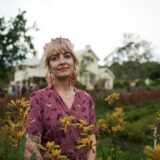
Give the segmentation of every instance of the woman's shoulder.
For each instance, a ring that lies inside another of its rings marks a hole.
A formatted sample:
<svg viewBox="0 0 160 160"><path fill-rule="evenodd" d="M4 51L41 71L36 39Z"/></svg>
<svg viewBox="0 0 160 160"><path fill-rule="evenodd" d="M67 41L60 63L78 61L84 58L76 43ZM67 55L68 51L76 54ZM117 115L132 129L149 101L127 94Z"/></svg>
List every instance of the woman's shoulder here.
<svg viewBox="0 0 160 160"><path fill-rule="evenodd" d="M78 95L79 94L81 96L85 97L90 99L91 98L93 97L86 91L81 89L75 88L75 89Z"/></svg>
<svg viewBox="0 0 160 160"><path fill-rule="evenodd" d="M41 89L34 91L30 94L30 97L37 97L45 95L48 91L49 92L48 88L45 88Z"/></svg>

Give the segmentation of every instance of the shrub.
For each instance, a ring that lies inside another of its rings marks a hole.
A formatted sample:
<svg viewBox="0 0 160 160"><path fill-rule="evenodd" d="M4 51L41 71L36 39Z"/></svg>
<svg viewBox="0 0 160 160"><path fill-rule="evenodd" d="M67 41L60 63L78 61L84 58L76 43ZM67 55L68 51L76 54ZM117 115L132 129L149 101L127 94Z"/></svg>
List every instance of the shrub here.
<svg viewBox="0 0 160 160"><path fill-rule="evenodd" d="M146 86L146 84L144 80L143 80L139 80L137 81L135 86L137 87L141 87L139 86L144 87Z"/></svg>
<svg viewBox="0 0 160 160"><path fill-rule="evenodd" d="M145 137L144 133L139 130L138 131L138 127L137 129L129 133L129 137L128 138L129 142L136 143L143 143L145 139Z"/></svg>
<svg viewBox="0 0 160 160"><path fill-rule="evenodd" d="M84 90L86 90L86 86L81 83L81 82L77 80L75 86L77 88Z"/></svg>
<svg viewBox="0 0 160 160"><path fill-rule="evenodd" d="M160 86L160 82L158 81L151 81L149 85L149 86L154 87Z"/></svg>

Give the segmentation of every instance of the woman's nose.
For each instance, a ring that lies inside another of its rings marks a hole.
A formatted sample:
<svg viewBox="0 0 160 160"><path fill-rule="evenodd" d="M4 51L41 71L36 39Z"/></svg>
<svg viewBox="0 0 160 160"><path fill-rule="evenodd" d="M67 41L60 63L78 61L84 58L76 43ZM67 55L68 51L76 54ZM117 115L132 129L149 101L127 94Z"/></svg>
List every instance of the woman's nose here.
<svg viewBox="0 0 160 160"><path fill-rule="evenodd" d="M60 59L60 64L66 63L65 62L65 60L63 55L61 54L60 53L60 57L59 61Z"/></svg>

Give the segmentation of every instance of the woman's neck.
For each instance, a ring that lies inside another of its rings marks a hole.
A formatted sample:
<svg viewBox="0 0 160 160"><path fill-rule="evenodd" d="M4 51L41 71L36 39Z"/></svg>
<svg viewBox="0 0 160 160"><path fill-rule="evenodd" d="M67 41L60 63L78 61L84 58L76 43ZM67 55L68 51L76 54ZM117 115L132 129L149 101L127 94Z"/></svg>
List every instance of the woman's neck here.
<svg viewBox="0 0 160 160"><path fill-rule="evenodd" d="M66 79L68 80L61 79L63 80L57 79L55 79L53 83L55 89L60 92L62 93L66 93L72 90L72 87L70 83L70 80Z"/></svg>

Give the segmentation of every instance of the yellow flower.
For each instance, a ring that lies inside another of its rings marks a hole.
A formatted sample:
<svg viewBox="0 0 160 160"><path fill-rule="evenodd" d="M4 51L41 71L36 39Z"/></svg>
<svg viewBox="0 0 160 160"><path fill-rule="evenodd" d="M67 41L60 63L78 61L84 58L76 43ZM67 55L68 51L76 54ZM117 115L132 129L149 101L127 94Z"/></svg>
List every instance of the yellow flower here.
<svg viewBox="0 0 160 160"><path fill-rule="evenodd" d="M160 160L160 145L158 144L156 148L158 149L156 150L155 150L150 146L145 146L144 153L144 154L153 160Z"/></svg>
<svg viewBox="0 0 160 160"><path fill-rule="evenodd" d="M151 125L148 127L152 130L154 130L155 126L155 124Z"/></svg>
<svg viewBox="0 0 160 160"><path fill-rule="evenodd" d="M111 152L112 152L116 149L113 148L111 148Z"/></svg>
<svg viewBox="0 0 160 160"><path fill-rule="evenodd" d="M118 107L116 108L115 109L115 110L118 116L121 115L123 115L123 109Z"/></svg>
<svg viewBox="0 0 160 160"><path fill-rule="evenodd" d="M118 153L120 156L123 152L122 151L118 151Z"/></svg>
<svg viewBox="0 0 160 160"><path fill-rule="evenodd" d="M111 94L111 95L106 97L104 100L108 102L110 105L114 103L113 102L117 101L119 99L119 95L121 94L118 93L115 93Z"/></svg>
<svg viewBox="0 0 160 160"><path fill-rule="evenodd" d="M113 103L113 100L111 96L109 96L103 100L107 101L110 105L111 104Z"/></svg>
<svg viewBox="0 0 160 160"><path fill-rule="evenodd" d="M96 151L93 149L93 145L94 146L97 144L93 144L93 140L89 135L87 138L83 138L79 140L78 141L79 145L77 147L78 150L83 149L85 149L87 151L92 150L94 152Z"/></svg>
<svg viewBox="0 0 160 160"><path fill-rule="evenodd" d="M24 126L29 119L27 117L28 112L30 108L29 105L29 101L25 101L25 99L23 98L20 100L15 100L17 101L12 100L10 101L12 102L8 103L7 110L7 119L3 122L4 124L5 125L1 128L5 129L4 132L8 135L9 139L12 143L12 146L16 147L18 149L20 141L25 132Z"/></svg>
<svg viewBox="0 0 160 160"><path fill-rule="evenodd" d="M112 131L115 132L117 132L117 127L112 127Z"/></svg>
<svg viewBox="0 0 160 160"><path fill-rule="evenodd" d="M64 130L65 133L67 133L67 127L70 126L76 127L76 125L70 122L75 119L75 117L66 115L63 119L60 119L60 124L61 128L60 129Z"/></svg>
<svg viewBox="0 0 160 160"><path fill-rule="evenodd" d="M107 160L111 160L111 157L109 156L108 155Z"/></svg>
<svg viewBox="0 0 160 160"><path fill-rule="evenodd" d="M78 123L80 129L81 128L86 127L87 126L87 122L84 120L80 120L79 119L80 123Z"/></svg>
<svg viewBox="0 0 160 160"><path fill-rule="evenodd" d="M52 142L48 142L46 146L48 151L49 152L50 152L54 149L60 148L59 147L59 145L55 145L55 142L53 140Z"/></svg>
<svg viewBox="0 0 160 160"><path fill-rule="evenodd" d="M58 150L57 148L56 150L52 150L52 154L50 155L52 155L53 159L58 160L59 159L61 155L60 156L61 150L61 149Z"/></svg>
<svg viewBox="0 0 160 160"><path fill-rule="evenodd" d="M59 145L55 145L55 143L53 140L52 142L48 142L46 146L48 148L43 147L40 143L38 146L39 148L45 151L45 153L44 157L45 157L52 160L68 160L66 156L62 155L61 154L61 149L58 149L61 147Z"/></svg>
<svg viewBox="0 0 160 160"><path fill-rule="evenodd" d="M106 125L103 119L99 119L98 122L98 126L99 130L105 131L107 128L108 127L107 124Z"/></svg>
<svg viewBox="0 0 160 160"><path fill-rule="evenodd" d="M20 140L24 134L25 132L25 130L17 132L17 138L19 142Z"/></svg>
<svg viewBox="0 0 160 160"><path fill-rule="evenodd" d="M111 120L113 120L117 118L117 113L115 111L110 117Z"/></svg>
<svg viewBox="0 0 160 160"><path fill-rule="evenodd" d="M88 135L92 133L94 125L90 125L86 127L84 127L82 128L82 132L79 134L84 135Z"/></svg>
<svg viewBox="0 0 160 160"><path fill-rule="evenodd" d="M118 124L122 126L125 125L125 123L123 119L121 117L118 122L120 123Z"/></svg>

